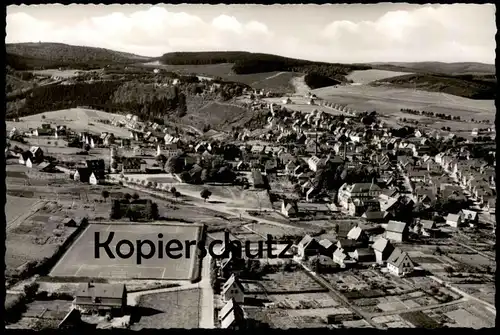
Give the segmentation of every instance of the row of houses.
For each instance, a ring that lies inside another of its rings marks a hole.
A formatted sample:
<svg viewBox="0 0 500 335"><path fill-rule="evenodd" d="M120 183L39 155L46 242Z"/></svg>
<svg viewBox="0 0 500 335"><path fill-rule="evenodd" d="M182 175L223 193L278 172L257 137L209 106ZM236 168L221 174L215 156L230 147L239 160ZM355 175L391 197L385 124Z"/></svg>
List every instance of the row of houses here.
<svg viewBox="0 0 500 335"><path fill-rule="evenodd" d="M368 238L359 227L355 227L349 233L347 239L342 239L334 243L327 239L318 241L307 234L297 245L298 256L302 259L321 256L326 257L333 263L337 264L342 268L346 268L357 263L376 263L382 265L386 265L388 271L394 275L401 276L411 273L415 266L408 254L399 248L395 248L387 237L380 237L372 244L368 246Z"/></svg>

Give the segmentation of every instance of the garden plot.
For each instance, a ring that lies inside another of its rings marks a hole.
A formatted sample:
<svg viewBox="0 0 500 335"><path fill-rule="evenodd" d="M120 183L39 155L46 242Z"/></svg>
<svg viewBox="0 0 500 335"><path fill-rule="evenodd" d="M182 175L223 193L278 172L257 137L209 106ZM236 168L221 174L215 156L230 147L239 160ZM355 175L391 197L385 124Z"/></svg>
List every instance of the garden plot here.
<svg viewBox="0 0 500 335"><path fill-rule="evenodd" d="M174 328L191 329L199 327L199 316L201 289L192 289L188 290L141 295L139 301L137 311L137 316L133 316L131 322L131 329L136 331L143 329L169 329Z"/></svg>
<svg viewBox="0 0 500 335"><path fill-rule="evenodd" d="M47 300L45 301L35 301L27 304L27 309L25 313L23 313L23 317L35 318L48 319L53 319L62 321L67 314L71 310L72 301L62 300Z"/></svg>
<svg viewBox="0 0 500 335"><path fill-rule="evenodd" d="M341 291L350 292L345 294L348 298L353 299L367 297L378 296L388 294L401 294L406 292L416 290L409 283L400 278L392 276L388 274L383 274L378 271L371 269L365 269L367 270L348 271L323 275L335 288Z"/></svg>
<svg viewBox="0 0 500 335"><path fill-rule="evenodd" d="M329 294L325 293L307 293L305 294L293 294L273 295L269 295L269 298L274 302L276 308L285 309L312 309L336 307L340 304L332 298Z"/></svg>
<svg viewBox="0 0 500 335"><path fill-rule="evenodd" d="M465 302L438 308L422 311L428 316L435 320L442 325L450 327L463 327L479 329L484 327L487 328L495 327L495 321L496 315L482 306L480 303L470 302Z"/></svg>
<svg viewBox="0 0 500 335"><path fill-rule="evenodd" d="M389 315L387 316L382 316L373 318L372 321L384 327L389 328L414 328L413 324L404 320L401 316L397 315Z"/></svg>
<svg viewBox="0 0 500 335"><path fill-rule="evenodd" d="M273 293L277 293L304 292L318 292L327 291L322 286L315 281L302 271L297 271L293 272L283 272L271 274L267 274L260 283L269 294Z"/></svg>
<svg viewBox="0 0 500 335"><path fill-rule="evenodd" d="M35 262L52 257L59 248L70 236L78 228L66 227L60 222L48 220L48 217L42 215L34 220L25 220L18 226L13 229L8 235L6 242L6 262L8 273L15 271L21 266L30 262Z"/></svg>

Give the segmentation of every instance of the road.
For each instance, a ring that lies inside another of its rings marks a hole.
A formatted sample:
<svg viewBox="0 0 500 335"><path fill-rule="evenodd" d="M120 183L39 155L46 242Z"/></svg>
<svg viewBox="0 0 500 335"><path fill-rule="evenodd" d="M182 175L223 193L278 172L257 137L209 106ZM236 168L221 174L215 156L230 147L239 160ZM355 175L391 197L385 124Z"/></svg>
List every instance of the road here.
<svg viewBox="0 0 500 335"><path fill-rule="evenodd" d="M200 313L199 328L210 329L215 328L214 321L214 293L210 283L210 273L211 269L210 265L212 257L208 255L203 259L202 266L202 278L198 285L201 290Z"/></svg>

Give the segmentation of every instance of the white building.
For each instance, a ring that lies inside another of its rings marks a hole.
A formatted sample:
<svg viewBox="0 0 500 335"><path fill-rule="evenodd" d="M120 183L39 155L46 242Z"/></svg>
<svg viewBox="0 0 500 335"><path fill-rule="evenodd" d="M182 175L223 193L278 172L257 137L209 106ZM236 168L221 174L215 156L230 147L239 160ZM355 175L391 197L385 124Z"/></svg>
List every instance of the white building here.
<svg viewBox="0 0 500 335"><path fill-rule="evenodd" d="M233 274L226 282L223 286L222 291L222 296L225 302L232 300L230 299L234 299L235 302L239 303L243 303L244 301L244 289L242 285L236 276Z"/></svg>
<svg viewBox="0 0 500 335"><path fill-rule="evenodd" d="M408 254L397 247L392 253L389 258L387 262L387 268L390 273L399 276L403 276L413 271L414 265Z"/></svg>

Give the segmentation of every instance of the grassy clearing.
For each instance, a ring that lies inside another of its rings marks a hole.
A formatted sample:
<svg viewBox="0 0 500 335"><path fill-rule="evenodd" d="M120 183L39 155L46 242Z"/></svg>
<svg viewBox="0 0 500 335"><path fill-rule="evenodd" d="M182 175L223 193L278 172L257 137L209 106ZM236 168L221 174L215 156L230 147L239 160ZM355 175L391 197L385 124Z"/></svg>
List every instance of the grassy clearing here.
<svg viewBox="0 0 500 335"><path fill-rule="evenodd" d="M201 292L199 288L190 290L144 295L140 297L138 314L142 315L138 321L131 325L131 330L140 330L146 328L158 329L173 328L177 328L190 329L199 327L199 314Z"/></svg>
<svg viewBox="0 0 500 335"><path fill-rule="evenodd" d="M10 222L19 216L27 212L32 206L34 204L38 201L38 199L18 197L7 195L7 199L5 207L6 220L8 224Z"/></svg>
<svg viewBox="0 0 500 335"><path fill-rule="evenodd" d="M76 108L71 109L68 109L44 113L22 117L20 122L7 121L6 124L7 129L10 129L14 127L22 131L26 131L30 128L35 128L39 127L41 123L53 123L59 125L65 125L75 131L80 132L86 131L99 134L103 132L110 132L119 137L129 137L129 132L127 129L113 126L108 124L101 123L96 120L101 119L108 119L106 120L120 119L125 116L99 111ZM42 116L46 117L43 120Z"/></svg>
<svg viewBox="0 0 500 335"><path fill-rule="evenodd" d="M346 78L353 81L354 83L358 83L365 84L378 80L386 79L388 78L405 75L410 73L406 72L402 72L383 70L369 69L371 70L357 70L350 73Z"/></svg>

